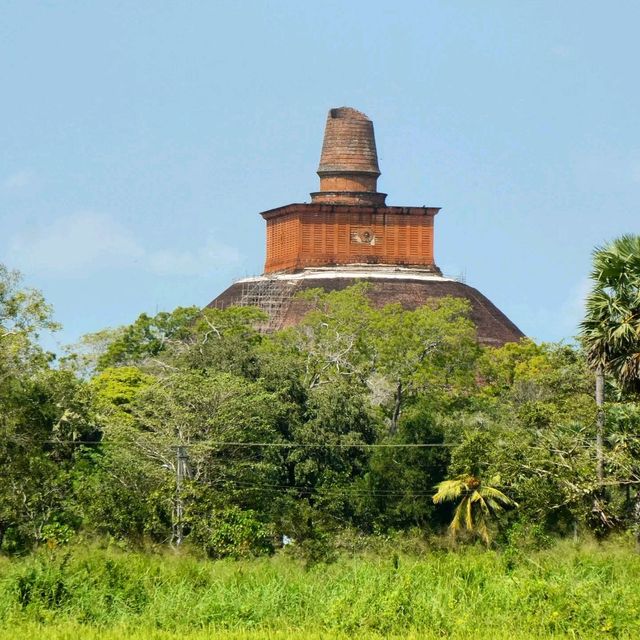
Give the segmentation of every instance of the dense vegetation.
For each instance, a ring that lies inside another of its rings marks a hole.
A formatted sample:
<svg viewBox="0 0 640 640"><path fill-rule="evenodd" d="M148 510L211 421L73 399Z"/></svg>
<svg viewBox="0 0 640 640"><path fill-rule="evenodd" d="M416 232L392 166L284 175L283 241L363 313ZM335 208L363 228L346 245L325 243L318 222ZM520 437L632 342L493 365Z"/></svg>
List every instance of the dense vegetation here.
<svg viewBox="0 0 640 640"><path fill-rule="evenodd" d="M54 357L39 346L38 333L56 328L43 296L24 287L16 273L0 267L0 551L9 556L35 552L34 558L8 562L1 607L17 619L36 609L35 621L46 621L60 603L72 625L111 613L114 602L87 614L74 591L100 587L79 577L94 560L64 555L84 540L105 541L129 552L183 548L182 560L169 566L166 588L213 588L212 574L202 577L184 554L210 559L278 556L255 565L216 564L227 581L238 572L266 571L262 603L251 604L265 615L245 622L277 629L266 600L287 593L295 606L316 592L320 601L304 614L321 616L330 629L346 631L364 602L376 612L366 628L383 634L394 630L383 621L390 611L409 628L426 629L438 615L451 634L462 633L489 595L528 619L542 606L530 590L553 590L574 571L600 594L600 582L619 578L603 568L611 563L631 584L639 565L625 556L598 556L587 562L580 553L543 552L556 541L640 535L640 239L628 236L596 252L591 295L579 345L536 344L529 340L495 349L479 347L465 301L447 298L410 312L393 305L377 310L368 303L365 284L335 293L309 292L314 308L298 327L266 335L259 332L262 312L251 308L209 309L183 308L138 318L132 325L87 336L63 357ZM343 591L308 576L274 577L275 566L296 573L295 557L311 571L345 553L344 539L374 548L381 537L395 542L406 536L440 547L471 542L473 549L459 559L465 587L460 594L436 568L456 561L442 556L406 563L386 545L383 559L331 569ZM561 616L564 624L585 616L599 626L613 625L622 636L633 628L615 607L617 598L637 603L638 593L620 583L587 609ZM147 558L153 567L140 582L143 616L160 616L163 589L150 586L159 563ZM97 555L98 581L144 560ZM458 629L449 617L455 602L469 604ZM435 584L433 593L415 591L414 581L427 578ZM58 574L62 601L43 582ZM547 562L559 562L561 572L552 580L544 571ZM291 626L310 627L301 612L292 613ZM194 585L178 585L182 572L193 572ZM225 622L221 626L242 625L238 611ZM541 560L523 561L523 553L542 553ZM548 612L539 629L553 631ZM353 602L346 594L348 581L354 580ZM507 633L506 617L494 629ZM473 547L495 549L482 557ZM357 587L373 580L372 593ZM233 607L250 607L240 596Z"/></svg>
<svg viewBox="0 0 640 640"><path fill-rule="evenodd" d="M640 557L620 544L604 543L596 548L565 542L554 549L523 554L514 549L500 553L473 548L455 553L443 553L421 542L420 554L401 552L411 540L377 540L376 554L346 554L336 563L306 569L283 553L264 559L203 561L188 556L154 555L93 548L38 553L20 561L0 563L0 617L6 630L0 637L141 639L198 638L410 638L499 639L524 638L637 638L640 634Z"/></svg>
<svg viewBox="0 0 640 640"><path fill-rule="evenodd" d="M313 292L316 308L299 327L264 336L253 329L261 312L246 308L215 310L180 309L150 317L143 314L132 326L87 337L79 349L56 364L36 345L35 332L51 325L47 306L38 294L21 289L15 275L4 271L2 296L1 455L4 472L0 481L0 542L7 553L67 542L79 532L103 535L132 544L176 544L183 541L215 558L270 553L286 535L314 559L331 556L331 538L345 528L368 534L418 529L426 534L442 531L451 520L453 504L433 505L437 485L446 480L460 485L462 499L471 485L495 494L486 501L473 499L454 521L458 534L502 542L515 535L545 537L590 530L599 535L637 527L640 407L634 395L610 380L610 402L606 405L605 480L597 477L596 406L593 398L594 376L580 350L566 345L509 344L500 349L480 349L464 301L449 299L411 312L392 306L380 310L370 307L362 286L331 294ZM520 506L503 514L497 494Z"/></svg>

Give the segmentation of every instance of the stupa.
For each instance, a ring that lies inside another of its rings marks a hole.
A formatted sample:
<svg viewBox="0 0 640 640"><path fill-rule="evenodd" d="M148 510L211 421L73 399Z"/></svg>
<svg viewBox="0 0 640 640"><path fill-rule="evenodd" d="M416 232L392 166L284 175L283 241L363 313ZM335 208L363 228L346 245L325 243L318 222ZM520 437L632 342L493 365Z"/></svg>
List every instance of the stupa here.
<svg viewBox="0 0 640 640"><path fill-rule="evenodd" d="M386 194L377 191L377 181L380 175L373 125L367 116L353 108L343 107L329 110L319 166L320 190L311 194L311 203L293 203L260 213L266 222L266 260L263 275L238 280L207 306L222 308L233 305L259 307L267 313L268 319L263 329L268 331L296 325L309 309L309 302L295 297L295 293L312 288L321 288L327 291L339 290L362 281L369 282L368 296L376 307L398 302L408 309L413 309L434 299L449 296L468 299L480 344L496 346L517 341L525 334L479 291L456 279L443 276L434 259L434 220L439 207L386 206Z"/></svg>

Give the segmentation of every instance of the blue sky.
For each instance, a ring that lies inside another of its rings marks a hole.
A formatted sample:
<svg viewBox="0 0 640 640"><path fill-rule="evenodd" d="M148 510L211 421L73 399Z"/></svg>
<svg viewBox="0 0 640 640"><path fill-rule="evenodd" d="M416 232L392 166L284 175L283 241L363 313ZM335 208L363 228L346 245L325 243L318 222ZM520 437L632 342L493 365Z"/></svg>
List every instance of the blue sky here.
<svg viewBox="0 0 640 640"><path fill-rule="evenodd" d="M263 271L265 225L258 212L292 202L306 202L319 183L316 172L327 109L347 105L362 110L374 121L382 176L378 184L389 204L442 206L436 221L435 259L446 274L462 274L506 313L527 334L539 340L566 340L576 333L593 247L626 232L638 233L640 190L640 84L638 80L640 2L536 1L302 2L298 1L58 2L0 2L0 261L23 272L26 283L42 290L65 328L56 340L70 343L84 333L131 322L140 313L209 302L236 278Z"/></svg>

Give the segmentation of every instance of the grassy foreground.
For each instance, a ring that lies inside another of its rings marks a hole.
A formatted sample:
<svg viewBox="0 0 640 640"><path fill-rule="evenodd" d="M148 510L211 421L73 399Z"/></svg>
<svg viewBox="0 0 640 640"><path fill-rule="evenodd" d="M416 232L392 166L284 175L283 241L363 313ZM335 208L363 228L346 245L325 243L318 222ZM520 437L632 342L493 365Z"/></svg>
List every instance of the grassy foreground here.
<svg viewBox="0 0 640 640"><path fill-rule="evenodd" d="M0 559L0 640L12 638L82 639L93 640L203 638L274 640L294 638L492 638L640 638L640 556L624 546L576 546L564 542L550 550L526 554L518 552L496 553L475 549L393 558L393 553L344 557L334 564L305 569L301 563L287 556L241 561L207 561L186 557L76 548L41 553L22 559Z"/></svg>

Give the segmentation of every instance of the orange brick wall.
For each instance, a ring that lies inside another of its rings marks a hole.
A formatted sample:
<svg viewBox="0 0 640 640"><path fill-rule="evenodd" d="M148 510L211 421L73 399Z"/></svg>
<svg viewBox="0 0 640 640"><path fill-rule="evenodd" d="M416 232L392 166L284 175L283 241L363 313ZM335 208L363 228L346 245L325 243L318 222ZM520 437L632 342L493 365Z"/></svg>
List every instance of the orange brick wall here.
<svg viewBox="0 0 640 640"><path fill-rule="evenodd" d="M265 268L265 272L270 271L280 271L295 268L299 251L299 239L300 221L298 215L291 213L272 221L268 221L267 226L267 260L270 266L270 269Z"/></svg>
<svg viewBox="0 0 640 640"><path fill-rule="evenodd" d="M321 191L340 192L340 191L369 192L376 192L377 176L365 174L354 174L352 175L331 175L321 177L320 186Z"/></svg>
<svg viewBox="0 0 640 640"><path fill-rule="evenodd" d="M310 205L294 205L294 210L278 215L263 214L267 219L267 254L265 273L299 269L309 266L339 265L359 263L433 266L433 218L437 209L410 208L412 213L398 213L407 210L398 207L378 208L350 206L326 208L335 210L324 211L325 207Z"/></svg>

